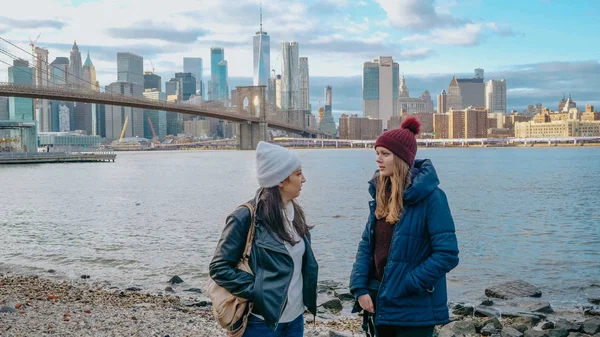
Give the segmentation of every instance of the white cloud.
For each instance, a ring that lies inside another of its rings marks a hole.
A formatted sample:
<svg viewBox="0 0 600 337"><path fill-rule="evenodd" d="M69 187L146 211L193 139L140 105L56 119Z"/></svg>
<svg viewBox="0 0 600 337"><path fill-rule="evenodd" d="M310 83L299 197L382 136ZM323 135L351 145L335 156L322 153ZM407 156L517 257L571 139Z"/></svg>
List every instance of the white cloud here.
<svg viewBox="0 0 600 337"><path fill-rule="evenodd" d="M433 51L429 48L417 48L413 49L403 50L400 54L400 59L405 60L412 60L423 59L432 55Z"/></svg>
<svg viewBox="0 0 600 337"><path fill-rule="evenodd" d="M470 23L460 27L450 28L443 28L433 29L430 34L416 34L405 37L400 40L404 43L428 42L439 45L466 46L474 46L480 44L483 38L489 34L497 34L503 36L511 36L516 35L510 28L498 24L494 22L486 22L482 23Z"/></svg>
<svg viewBox="0 0 600 337"><path fill-rule="evenodd" d="M392 26L401 29L424 30L428 30L435 27L450 26L455 26L465 22L465 21L454 17L448 13L451 6L434 7L434 0L375 0L386 12Z"/></svg>

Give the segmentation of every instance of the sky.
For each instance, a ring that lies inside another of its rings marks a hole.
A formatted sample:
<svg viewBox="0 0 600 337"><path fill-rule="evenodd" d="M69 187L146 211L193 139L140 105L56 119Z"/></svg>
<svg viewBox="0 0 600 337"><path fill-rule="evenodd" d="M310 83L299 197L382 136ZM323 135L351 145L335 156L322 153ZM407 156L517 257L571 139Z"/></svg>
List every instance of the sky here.
<svg viewBox="0 0 600 337"><path fill-rule="evenodd" d="M309 58L312 103L314 112L323 100L325 84L333 86L333 114L345 112L361 113L362 63L381 56L393 56L405 78L411 97L419 97L424 90L430 90L433 98L447 87L453 74L459 77L472 77L474 68L484 68L486 79L507 79L507 109L524 110L528 104L539 103L555 110L562 96L570 94L579 105L593 104L600 108L600 69L600 45L593 36L600 30L600 1L514 0L263 0L263 28L271 37L271 67L280 74L280 42L298 41L301 55ZM11 2L10 9L0 12L0 36L30 51L29 40L40 35L36 46L49 48L49 61L57 57L67 57L75 39L85 59L88 50L95 67L102 87L117 80L116 52L134 52L144 57L145 71L153 70L149 59L164 82L183 70L183 57L201 57L204 61L204 82L210 77L210 47L223 47L229 68L230 86L252 84L252 37L259 28L259 0L170 0L146 0L142 2L129 0L30 0ZM32 57L0 41L0 47L27 59ZM7 79L6 65L0 62L0 82ZM0 56L0 61L11 62L6 56Z"/></svg>

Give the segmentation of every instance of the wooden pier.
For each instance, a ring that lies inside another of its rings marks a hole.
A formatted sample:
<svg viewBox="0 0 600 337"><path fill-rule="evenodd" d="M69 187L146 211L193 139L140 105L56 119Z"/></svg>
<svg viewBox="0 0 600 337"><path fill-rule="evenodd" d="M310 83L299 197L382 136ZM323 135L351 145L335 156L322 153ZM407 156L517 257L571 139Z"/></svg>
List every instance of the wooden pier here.
<svg viewBox="0 0 600 337"><path fill-rule="evenodd" d="M0 153L0 165L5 164L30 164L53 163L71 163L94 162L114 162L116 158L116 154L110 150L105 152L88 152L68 153L64 152L50 153Z"/></svg>

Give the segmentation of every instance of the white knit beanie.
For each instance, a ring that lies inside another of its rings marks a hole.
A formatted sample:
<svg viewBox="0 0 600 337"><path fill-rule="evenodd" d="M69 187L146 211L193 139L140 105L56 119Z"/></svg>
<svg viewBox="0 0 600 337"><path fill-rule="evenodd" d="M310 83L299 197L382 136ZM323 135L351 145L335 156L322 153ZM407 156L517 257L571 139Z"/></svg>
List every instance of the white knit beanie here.
<svg viewBox="0 0 600 337"><path fill-rule="evenodd" d="M256 160L257 176L260 187L267 188L276 186L288 177L301 166L301 161L297 154L281 146L276 145L261 141L258 145L256 151Z"/></svg>

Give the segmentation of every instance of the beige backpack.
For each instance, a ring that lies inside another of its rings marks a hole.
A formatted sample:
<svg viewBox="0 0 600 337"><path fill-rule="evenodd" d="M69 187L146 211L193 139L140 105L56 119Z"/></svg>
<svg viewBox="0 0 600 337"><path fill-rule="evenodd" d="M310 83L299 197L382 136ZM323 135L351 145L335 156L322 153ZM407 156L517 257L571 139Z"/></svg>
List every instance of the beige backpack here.
<svg viewBox="0 0 600 337"><path fill-rule="evenodd" d="M252 309L252 303L246 299L235 296L222 287L216 284L214 280L210 278L207 285L207 293L212 303L212 309L215 319L221 327L227 329L228 336L233 337L241 337L245 332L249 315ZM241 206L249 208L250 214L250 227L247 238L244 252L237 268L252 274L252 271L249 265L249 258L255 231L255 209L249 202ZM240 324L236 324L240 319L244 320ZM237 328L233 325L239 325Z"/></svg>

